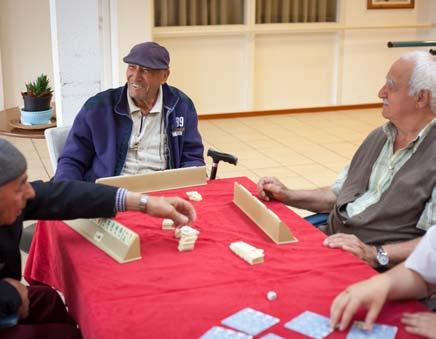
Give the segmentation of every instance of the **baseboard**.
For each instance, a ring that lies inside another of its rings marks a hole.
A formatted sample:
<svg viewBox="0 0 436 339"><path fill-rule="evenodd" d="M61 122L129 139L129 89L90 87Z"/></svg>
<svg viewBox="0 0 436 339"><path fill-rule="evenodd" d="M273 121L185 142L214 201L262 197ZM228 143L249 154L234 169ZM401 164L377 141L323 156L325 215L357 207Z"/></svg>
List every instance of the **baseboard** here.
<svg viewBox="0 0 436 339"><path fill-rule="evenodd" d="M375 108L380 108L384 105L381 103L369 103L367 104L344 105L332 106L313 107L289 109L275 110L254 111L240 112L219 113L209 114L199 114L199 120L219 119L228 118L237 118L244 117L263 116L275 115L292 114L307 113L320 112L326 112L346 110L368 109Z"/></svg>

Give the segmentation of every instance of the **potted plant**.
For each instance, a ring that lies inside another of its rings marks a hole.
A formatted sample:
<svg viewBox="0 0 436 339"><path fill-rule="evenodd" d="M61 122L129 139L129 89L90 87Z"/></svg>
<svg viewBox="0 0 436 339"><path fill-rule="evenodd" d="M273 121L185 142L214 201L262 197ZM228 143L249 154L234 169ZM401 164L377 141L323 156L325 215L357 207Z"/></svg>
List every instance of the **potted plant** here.
<svg viewBox="0 0 436 339"><path fill-rule="evenodd" d="M24 107L21 111L21 123L26 125L49 124L52 114L52 109L50 106L53 91L49 85L49 79L45 74L41 74L34 82L30 82L26 84L26 92L21 92L24 103Z"/></svg>

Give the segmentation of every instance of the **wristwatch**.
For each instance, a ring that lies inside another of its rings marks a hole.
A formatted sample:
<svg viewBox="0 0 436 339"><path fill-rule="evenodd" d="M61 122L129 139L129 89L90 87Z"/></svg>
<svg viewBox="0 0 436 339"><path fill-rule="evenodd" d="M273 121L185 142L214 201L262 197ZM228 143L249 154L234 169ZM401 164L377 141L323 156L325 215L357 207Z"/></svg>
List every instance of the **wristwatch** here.
<svg viewBox="0 0 436 339"><path fill-rule="evenodd" d="M378 245L376 248L377 253L376 255L376 259L380 267L386 267L389 263L389 258L388 254L383 247Z"/></svg>
<svg viewBox="0 0 436 339"><path fill-rule="evenodd" d="M139 200L139 207L142 212L146 212L147 208L148 199L148 195L142 194Z"/></svg>

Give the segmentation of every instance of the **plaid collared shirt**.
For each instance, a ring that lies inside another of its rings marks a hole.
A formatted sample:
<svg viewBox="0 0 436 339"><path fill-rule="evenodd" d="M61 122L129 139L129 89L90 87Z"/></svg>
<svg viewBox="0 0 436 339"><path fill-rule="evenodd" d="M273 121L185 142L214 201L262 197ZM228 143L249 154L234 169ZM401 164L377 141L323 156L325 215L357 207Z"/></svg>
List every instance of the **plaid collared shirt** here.
<svg viewBox="0 0 436 339"><path fill-rule="evenodd" d="M436 124L436 119L434 119L421 130L417 137L413 140L405 147L394 153L394 144L397 131L394 125L389 122L382 127L387 137L387 139L377 159L373 166L369 182L368 190L361 196L351 203L347 204L346 210L349 218L363 212L366 208L380 201L381 196L390 186L395 175L401 168L411 157L415 152L433 126ZM426 230L436 223L436 187L434 187L431 198L426 204L424 211L423 211L416 227L421 229ZM331 187L333 193L337 196L343 185L348 175L349 165L347 165L338 175L335 182Z"/></svg>

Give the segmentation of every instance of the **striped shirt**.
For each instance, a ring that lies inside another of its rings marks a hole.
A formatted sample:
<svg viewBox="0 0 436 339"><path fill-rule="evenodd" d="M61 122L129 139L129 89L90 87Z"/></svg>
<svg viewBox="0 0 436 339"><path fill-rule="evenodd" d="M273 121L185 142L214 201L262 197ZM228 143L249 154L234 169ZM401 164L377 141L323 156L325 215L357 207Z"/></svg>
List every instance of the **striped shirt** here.
<svg viewBox="0 0 436 339"><path fill-rule="evenodd" d="M125 163L121 175L125 175L144 174L156 171L165 170L167 167L167 161L168 153L166 144L166 140L164 124L164 115L162 114L163 104L163 93L161 85L155 105L151 109L149 113L145 116L141 113L140 109L136 106L129 94L127 93L128 104L131 118L133 122L132 132L129 141L129 146Z"/></svg>
<svg viewBox="0 0 436 339"><path fill-rule="evenodd" d="M401 168L411 157L415 152L433 126L436 124L435 118L421 130L417 137L413 140L405 147L394 153L394 144L397 131L394 125L390 121L383 126L383 130L387 137L387 139L377 159L373 166L367 191L353 202L347 204L346 211L349 217L352 217L363 212L366 208L380 201L381 196L390 186L395 175ZM436 223L436 186L432 193L431 199L427 202L416 227L421 229L426 230ZM347 165L338 175L335 182L331 187L333 192L337 197L348 175L349 165Z"/></svg>
<svg viewBox="0 0 436 339"><path fill-rule="evenodd" d="M122 212L126 211L126 201L128 190L124 188L119 188L117 191L116 195L115 204L115 210L118 212Z"/></svg>

